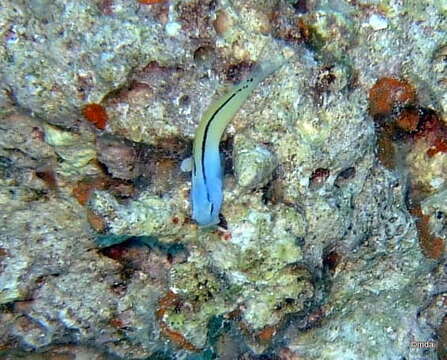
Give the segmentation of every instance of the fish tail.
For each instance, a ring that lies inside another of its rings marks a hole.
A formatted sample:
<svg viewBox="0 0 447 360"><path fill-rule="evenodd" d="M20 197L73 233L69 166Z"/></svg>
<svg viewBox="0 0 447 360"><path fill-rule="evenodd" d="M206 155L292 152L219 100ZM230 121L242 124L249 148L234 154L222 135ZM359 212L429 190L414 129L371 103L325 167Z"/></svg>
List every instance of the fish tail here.
<svg viewBox="0 0 447 360"><path fill-rule="evenodd" d="M262 79L270 75L278 70L288 62L291 56L291 55L285 56L282 51L283 49L277 41L273 42L271 40L267 40L262 49L258 58L258 63L254 69L255 77Z"/></svg>

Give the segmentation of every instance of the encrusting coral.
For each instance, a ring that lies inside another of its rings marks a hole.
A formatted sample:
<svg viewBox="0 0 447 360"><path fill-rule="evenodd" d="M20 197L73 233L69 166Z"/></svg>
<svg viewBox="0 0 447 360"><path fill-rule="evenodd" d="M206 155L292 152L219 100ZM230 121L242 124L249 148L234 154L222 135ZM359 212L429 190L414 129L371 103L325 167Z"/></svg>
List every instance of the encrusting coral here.
<svg viewBox="0 0 447 360"><path fill-rule="evenodd" d="M437 331L441 348L445 337L445 307L439 306L444 297L445 265L446 98L445 2L440 0L416 1L248 1L175 0L163 1L88 0L22 1L6 0L2 6L0 56L0 199L1 205L0 270L0 350L47 350L50 357L61 343L89 344L121 359L181 359L292 357L311 359L392 359L436 356L434 349L412 349L411 340L435 341ZM245 80L259 66L282 56L288 60L258 86L230 123L222 139L224 200L217 229L199 229L191 219L190 176L181 172L181 161L189 155L200 115L234 82ZM81 346L71 345L71 358L86 353Z"/></svg>

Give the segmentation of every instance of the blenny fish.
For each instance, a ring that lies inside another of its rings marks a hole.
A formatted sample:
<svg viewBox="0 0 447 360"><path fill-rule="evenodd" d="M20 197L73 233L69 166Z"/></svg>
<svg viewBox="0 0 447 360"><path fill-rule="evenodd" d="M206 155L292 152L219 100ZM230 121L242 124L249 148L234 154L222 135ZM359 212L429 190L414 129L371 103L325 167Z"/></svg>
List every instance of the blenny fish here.
<svg viewBox="0 0 447 360"><path fill-rule="evenodd" d="M236 114L259 83L282 66L286 61L279 62L266 62L256 66L252 73L244 80L234 86L220 98L209 106L202 116L195 134L192 158L186 159L182 165L184 169L192 170L192 188L191 193L192 217L200 227L209 227L219 224L219 215L223 199L223 172L219 150L219 144L226 127Z"/></svg>

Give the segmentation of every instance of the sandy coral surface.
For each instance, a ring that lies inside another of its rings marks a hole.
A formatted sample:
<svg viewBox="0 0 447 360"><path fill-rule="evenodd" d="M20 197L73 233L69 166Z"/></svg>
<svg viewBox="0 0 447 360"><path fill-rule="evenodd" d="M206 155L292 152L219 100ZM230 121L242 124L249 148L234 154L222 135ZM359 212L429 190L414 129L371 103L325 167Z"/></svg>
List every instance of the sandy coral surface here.
<svg viewBox="0 0 447 360"><path fill-rule="evenodd" d="M254 359L347 359L445 359L447 352L446 196L447 116L447 6L444 1L334 0L176 0L154 1L94 0L4 0L0 6L0 359ZM224 172L224 199L219 227L208 229L198 227L191 218L191 174L182 170L182 160L191 155L195 129L207 107L260 64L278 61L285 63L275 72L263 80L233 119L220 142Z"/></svg>

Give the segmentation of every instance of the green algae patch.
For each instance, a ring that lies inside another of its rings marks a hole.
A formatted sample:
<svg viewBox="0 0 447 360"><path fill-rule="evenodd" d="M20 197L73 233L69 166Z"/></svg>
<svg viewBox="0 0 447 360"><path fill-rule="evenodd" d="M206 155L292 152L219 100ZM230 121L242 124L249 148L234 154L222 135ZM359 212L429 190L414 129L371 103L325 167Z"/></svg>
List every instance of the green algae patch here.
<svg viewBox="0 0 447 360"><path fill-rule="evenodd" d="M181 334L196 347L200 348L205 345L207 338L207 324L213 316L226 313L232 309L236 300L235 293L229 290L224 278L213 272L210 266L205 265L197 258L192 258L187 263L175 265L171 273L170 288L181 298L181 305L167 311L164 315L163 320L171 330L175 331Z"/></svg>
<svg viewBox="0 0 447 360"><path fill-rule="evenodd" d="M96 159L97 154L92 133L84 132L82 134L78 134L53 126L46 124L44 128L45 132L44 139L47 144L53 147L54 150L61 160L57 166L56 171L58 174L71 180L89 174L96 174L98 170L95 165L92 164L92 160Z"/></svg>
<svg viewBox="0 0 447 360"><path fill-rule="evenodd" d="M254 209L250 210L242 228L232 233L232 240L226 241L213 232L200 232L197 244L186 263L173 265L170 277L170 289L181 298L181 305L164 312L163 321L172 330L181 334L196 347L203 348L207 339L207 324L212 318L239 311L241 320L250 332L254 333L268 326L277 326L287 314L305 311L307 304L313 299L314 287L311 274L307 268L296 265L303 259L302 251L297 240L304 232L304 225L302 217L290 208L278 207L278 215L274 217L267 213Z"/></svg>

